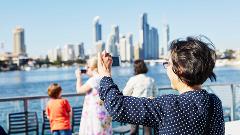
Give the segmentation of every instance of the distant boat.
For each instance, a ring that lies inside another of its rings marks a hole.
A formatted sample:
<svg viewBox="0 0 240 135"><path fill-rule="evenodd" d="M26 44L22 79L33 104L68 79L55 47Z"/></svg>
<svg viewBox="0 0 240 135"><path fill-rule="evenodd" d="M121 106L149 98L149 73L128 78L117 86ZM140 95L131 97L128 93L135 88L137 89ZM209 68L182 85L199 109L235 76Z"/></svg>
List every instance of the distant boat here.
<svg viewBox="0 0 240 135"><path fill-rule="evenodd" d="M121 65L119 66L123 67L127 67L131 66L131 63L129 62L121 62Z"/></svg>
<svg viewBox="0 0 240 135"><path fill-rule="evenodd" d="M151 60L149 64L151 66L155 66L156 64L156 62L152 60Z"/></svg>
<svg viewBox="0 0 240 135"><path fill-rule="evenodd" d="M223 59L221 60L217 60L216 63L216 67L227 66L240 67L240 61L235 60L231 60Z"/></svg>
<svg viewBox="0 0 240 135"><path fill-rule="evenodd" d="M215 66L218 67L226 66L226 61L224 60L216 60L216 62Z"/></svg>
<svg viewBox="0 0 240 135"><path fill-rule="evenodd" d="M30 71L36 69L35 67L31 66L26 66L26 68L25 66L23 70L26 71Z"/></svg>

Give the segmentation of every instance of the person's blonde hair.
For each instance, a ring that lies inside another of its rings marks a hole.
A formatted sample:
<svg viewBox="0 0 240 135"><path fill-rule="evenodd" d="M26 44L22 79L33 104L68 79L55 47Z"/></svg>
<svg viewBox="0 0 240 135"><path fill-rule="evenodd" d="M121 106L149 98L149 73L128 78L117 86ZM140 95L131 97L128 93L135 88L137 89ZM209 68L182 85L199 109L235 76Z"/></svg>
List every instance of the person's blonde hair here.
<svg viewBox="0 0 240 135"><path fill-rule="evenodd" d="M98 57L93 57L89 59L87 63L88 63L89 68L91 68L93 70L97 69L97 63L98 65L97 61L98 63L97 58Z"/></svg>

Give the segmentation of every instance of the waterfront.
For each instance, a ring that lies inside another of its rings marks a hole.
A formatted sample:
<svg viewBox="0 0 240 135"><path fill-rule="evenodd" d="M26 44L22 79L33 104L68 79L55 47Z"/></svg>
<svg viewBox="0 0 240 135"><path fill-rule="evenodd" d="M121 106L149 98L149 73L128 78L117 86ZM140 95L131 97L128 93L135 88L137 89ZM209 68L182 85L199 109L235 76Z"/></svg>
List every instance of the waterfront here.
<svg viewBox="0 0 240 135"><path fill-rule="evenodd" d="M20 71L6 72L0 73L0 98L26 96L47 95L47 88L50 83L55 82L60 83L64 89L63 93L75 93L75 78L74 71L77 67L60 68L56 68L53 67L49 68L44 68L36 70L27 71ZM211 83L208 80L207 84L212 84L233 83L240 84L240 67L216 67L215 72L217 76L217 82ZM166 74L166 70L159 64L153 66L149 66L149 71L148 75L154 78L159 88L160 87L169 86L169 81ZM133 70L131 66L117 67L113 67L113 77L116 83L122 89L125 85L129 77L133 75ZM18 102L10 102L6 103L0 103L1 114L0 119L0 124L6 128L7 113L12 112L16 112L23 111L23 104ZM230 107L231 102L230 87L213 87L213 92L217 94L223 102L223 107ZM34 100L29 103L29 111L37 111L39 115L39 118L41 118L41 110L43 110L48 99L43 99L41 100ZM68 98L72 106L78 106L82 104L82 97L72 98ZM236 98L240 97L240 92L237 91ZM83 80L86 81L87 77L83 75ZM237 106L239 106L239 100L237 100Z"/></svg>
<svg viewBox="0 0 240 135"><path fill-rule="evenodd" d="M10 97L23 96L28 96L47 95L47 88L51 83L55 82L60 84L64 90L63 93L75 93L75 77L74 70L78 67L70 67L60 68L53 67L49 68L44 68L36 70L26 71L22 71L4 72L0 73L0 98ZM234 83L240 83L240 67L216 67L214 70L217 76L217 82L212 82L208 81L208 82L204 84L211 84ZM166 74L166 70L162 66L161 64L157 64L153 66L148 66L149 70L148 75L154 78L158 87L162 87L171 85ZM127 81L133 74L133 70L131 65L126 65L123 67L113 67L113 76L114 80L121 90L125 85ZM228 100L227 96L223 93L217 91L218 96L224 100ZM87 76L83 75L83 81L87 81ZM228 106L230 101L225 101L224 104Z"/></svg>
<svg viewBox="0 0 240 135"><path fill-rule="evenodd" d="M74 71L77 67L60 68L52 67L50 68L44 68L36 70L26 71L22 71L4 72L0 73L0 98L6 97L25 96L46 95L48 85L51 83L56 82L61 84L64 90L63 93L75 93L75 76ZM240 67L216 67L214 70L217 76L217 82L213 83L240 83ZM129 77L133 76L133 70L131 66L127 66L123 67L113 67L113 77L115 81L119 86L121 88L123 88L127 81ZM170 83L167 77L165 69L159 64L153 66L149 66L149 71L148 75L152 77L156 80L157 85L160 87L164 86L168 86ZM84 75L82 80L86 81L87 77ZM209 81L206 83L210 83Z"/></svg>
<svg viewBox="0 0 240 135"><path fill-rule="evenodd" d="M0 98L12 97L21 96L30 96L47 95L47 88L51 83L55 82L60 84L63 89L63 93L76 93L75 86L75 77L74 70L78 67L70 67L60 68L52 67L50 68L44 68L36 70L26 71L22 71L4 72L0 73ZM240 84L240 67L216 67L214 70L217 76L217 82L212 82L208 81L204 84L220 84L233 83ZM131 65L126 65L123 67L113 67L113 77L116 84L122 89L123 89L127 81L133 74L133 69ZM161 64L157 64L153 66L148 66L149 70L148 75L154 78L158 87L162 87L171 85L166 74L166 71ZM226 92L230 88L225 88L227 90L220 91L214 91L223 101L223 106L230 106L231 99ZM87 81L87 76L83 75L83 81Z"/></svg>

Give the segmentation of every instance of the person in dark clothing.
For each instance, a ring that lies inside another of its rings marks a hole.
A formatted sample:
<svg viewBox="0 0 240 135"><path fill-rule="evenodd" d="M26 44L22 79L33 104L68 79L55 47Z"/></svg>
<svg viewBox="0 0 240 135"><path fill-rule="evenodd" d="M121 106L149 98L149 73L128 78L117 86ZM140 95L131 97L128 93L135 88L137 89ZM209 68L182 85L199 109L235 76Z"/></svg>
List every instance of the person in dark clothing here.
<svg viewBox="0 0 240 135"><path fill-rule="evenodd" d="M209 93L200 86L209 78L212 82L216 80L216 76L213 72L213 68L215 67L216 55L214 46L207 38L200 36L202 37L188 37L185 39L174 40L170 45L170 54L169 61L162 63L167 70L167 74L171 83L171 87L179 92L179 95L163 95L153 99L124 96L119 90L117 86L113 81L111 77L111 67L112 61L111 57L108 53L104 52L102 54L98 54L98 61L99 73L102 77L100 84L100 97L104 102L106 108L114 120L122 122L153 127L155 131L155 134L168 135L187 135L191 134L202 135L224 135L224 120L221 100L214 94Z"/></svg>

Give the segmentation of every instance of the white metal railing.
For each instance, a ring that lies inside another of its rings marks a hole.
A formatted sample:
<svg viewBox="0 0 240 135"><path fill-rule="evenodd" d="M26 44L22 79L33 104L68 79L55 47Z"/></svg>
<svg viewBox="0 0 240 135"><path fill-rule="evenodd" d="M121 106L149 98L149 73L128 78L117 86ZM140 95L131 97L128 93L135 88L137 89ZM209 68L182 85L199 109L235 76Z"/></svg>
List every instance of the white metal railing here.
<svg viewBox="0 0 240 135"><path fill-rule="evenodd" d="M217 89L212 88L214 87L229 87L229 89L230 95L228 95L226 96L230 96L231 100L230 109L230 118L231 120L235 120L239 119L237 116L236 108L237 102L236 104L236 100L239 95L240 98L240 84L206 84L208 85L204 85L203 88L209 91L214 93L221 90ZM29 110L29 101L34 100L50 99L49 98L48 96L25 96L23 97L12 97L0 98L0 103L7 102L11 102L15 101L19 102L23 102L23 111L25 111L25 112ZM170 86L165 86L161 87L158 87L158 89L161 96L161 92L170 91L170 92L174 92ZM84 94L69 93L67 94L63 94L62 96L68 98L81 96L80 97L84 96ZM2 124L0 120L0 124L3 125L3 122ZM239 93L239 94L237 93L238 91ZM7 115L6 118L7 120ZM4 124L6 124L5 122Z"/></svg>
<svg viewBox="0 0 240 135"><path fill-rule="evenodd" d="M229 91L230 90L231 95L227 95L225 96L230 96L231 98L230 113L231 120L233 121L239 119L236 117L237 107L236 109L237 103L236 104L237 97L236 99L238 89L240 93L240 89L237 88L240 88L240 84L236 83L237 84L232 84L226 83L224 84L208 84L203 86L203 88L213 93L215 93L215 92L219 90L217 89L212 89L212 87L218 86L222 87L224 86L228 86L230 87ZM164 90L172 90L172 88L168 86L163 86L165 87L159 87L158 89L159 91Z"/></svg>

